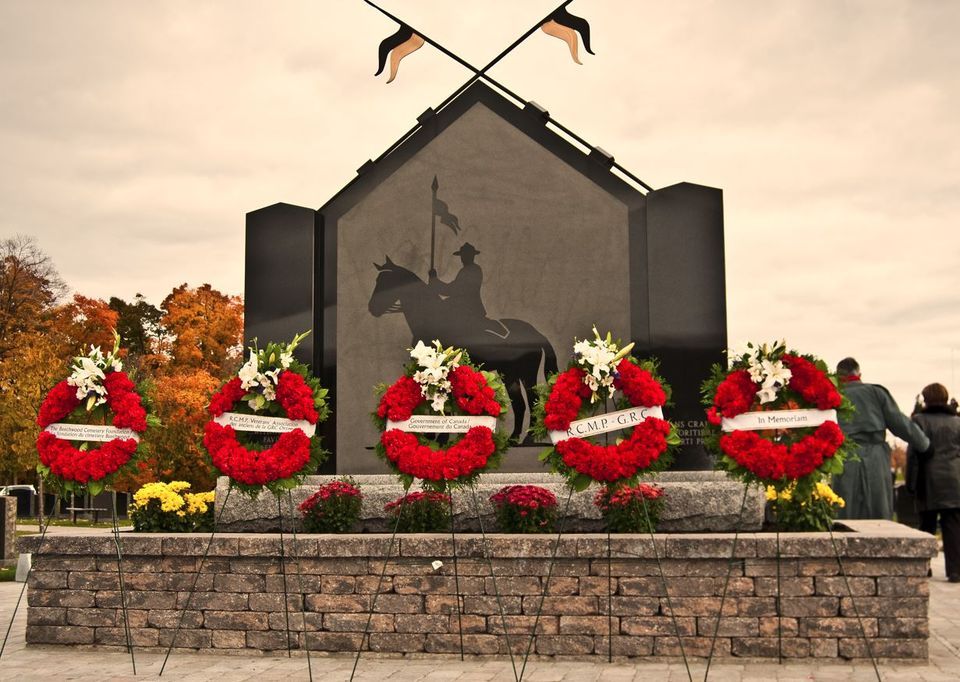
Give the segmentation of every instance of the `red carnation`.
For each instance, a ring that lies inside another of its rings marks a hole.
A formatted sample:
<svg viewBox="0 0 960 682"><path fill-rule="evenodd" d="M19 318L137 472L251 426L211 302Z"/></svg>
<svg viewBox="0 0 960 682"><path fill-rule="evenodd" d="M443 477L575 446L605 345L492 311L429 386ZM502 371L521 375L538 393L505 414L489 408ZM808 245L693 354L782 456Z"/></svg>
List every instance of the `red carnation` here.
<svg viewBox="0 0 960 682"><path fill-rule="evenodd" d="M617 366L618 377L613 384L622 391L632 406L662 406L666 401L666 394L659 382L646 370L636 365L625 357Z"/></svg>
<svg viewBox="0 0 960 682"><path fill-rule="evenodd" d="M40 461L49 468L52 474L64 480L72 481L82 484L100 480L114 473L127 463L135 453L138 445L135 439L115 439L103 443L100 447L82 451L76 448L68 441L59 438L48 432L41 432L37 441L37 448Z"/></svg>
<svg viewBox="0 0 960 682"><path fill-rule="evenodd" d="M387 419L398 422L407 420L411 417L414 410L424 399L420 387L411 377L403 376L387 389L380 401L377 411L378 418Z"/></svg>
<svg viewBox="0 0 960 682"><path fill-rule="evenodd" d="M714 400L714 404L721 415L728 418L734 417L749 410L753 403L756 396L756 387L747 370L738 370L731 373L721 382L717 388Z"/></svg>
<svg viewBox="0 0 960 682"><path fill-rule="evenodd" d="M80 401L76 396L76 388L68 384L65 379L55 385L50 391L41 405L37 420L38 425L43 428L57 422L68 415L79 406Z"/></svg>
<svg viewBox="0 0 960 682"><path fill-rule="evenodd" d="M789 446L781 443L773 443L754 432L736 431L721 436L720 443L721 451L741 466L760 478L769 481L801 478L812 473L821 466L825 459L832 457L843 443L843 434L836 422L828 421L820 425L814 433L806 436Z"/></svg>
<svg viewBox="0 0 960 682"><path fill-rule="evenodd" d="M836 387L826 374L813 363L806 359L795 355L785 354L782 361L791 371L791 377L788 387L822 411L839 407L842 402L842 397Z"/></svg>
<svg viewBox="0 0 960 682"><path fill-rule="evenodd" d="M577 417L584 399L590 396L590 388L583 383L584 371L578 367L573 367L558 375L557 379L545 405L546 416L544 422L547 429L554 431L565 431Z"/></svg>
<svg viewBox="0 0 960 682"><path fill-rule="evenodd" d="M302 375L291 371L284 371L279 374L276 395L277 400L286 412L287 418L294 420L304 420L315 425L319 416L315 406L313 392Z"/></svg>
<svg viewBox="0 0 960 682"><path fill-rule="evenodd" d="M496 399L494 388L490 387L484 375L467 365L460 365L450 372L451 393L460 409L471 415L485 415L497 417L501 414L502 407Z"/></svg>
<svg viewBox="0 0 960 682"><path fill-rule="evenodd" d="M135 392L135 385L124 372L108 372L104 379L103 384L107 392L107 405L114 411L113 425L119 428L128 428L139 433L146 430L146 412L142 405L141 397Z"/></svg>
<svg viewBox="0 0 960 682"><path fill-rule="evenodd" d="M247 393L241 386L241 381L238 377L234 377L223 385L211 398L208 408L208 412L212 417L217 417L231 410L234 404L241 399Z"/></svg>
<svg viewBox="0 0 960 682"><path fill-rule="evenodd" d="M415 435L395 429L387 430L380 437L388 460L394 464L401 473L431 481L452 480L471 475L476 471L485 467L490 456L494 454L496 447L491 430L487 427L477 426L471 428L462 439L448 448L435 450L421 444Z"/></svg>
<svg viewBox="0 0 960 682"><path fill-rule="evenodd" d="M618 444L606 446L596 445L578 438L572 438L561 441L554 447L565 465L597 481L610 482L633 476L639 471L650 467L667 449L666 437L670 434L670 424L663 420L651 417L637 425L629 437Z"/></svg>
<svg viewBox="0 0 960 682"><path fill-rule="evenodd" d="M274 481L289 478L299 473L309 462L311 457L310 439L300 428L281 434L274 446L262 451L248 450L237 441L234 429L228 425L224 426L212 421L206 424L203 442L211 457L213 464L220 472L241 483L248 485L265 485Z"/></svg>

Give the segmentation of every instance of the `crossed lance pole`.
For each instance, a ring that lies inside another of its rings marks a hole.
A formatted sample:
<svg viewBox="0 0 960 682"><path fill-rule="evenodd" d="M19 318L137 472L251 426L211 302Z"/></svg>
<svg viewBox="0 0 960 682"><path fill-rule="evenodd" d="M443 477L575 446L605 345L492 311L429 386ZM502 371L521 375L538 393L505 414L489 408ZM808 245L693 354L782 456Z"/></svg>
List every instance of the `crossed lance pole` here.
<svg viewBox="0 0 960 682"><path fill-rule="evenodd" d="M391 153L422 126L431 115L445 107L474 82L483 79L525 106L530 103L487 73L492 68L542 26L556 13L570 4L574 0L566 0L559 5L549 14L537 22L483 67L479 69L435 40L370 0L363 1L402 27L410 29L424 41L472 72L472 76L434 109L429 109L420 116L416 125L412 128L375 160L367 163L376 164ZM652 187L618 163L608 154L588 142L571 130L550 116L549 112L540 110L542 117L563 133L589 149L597 151L606 161L609 166L614 168L647 191L653 191Z"/></svg>

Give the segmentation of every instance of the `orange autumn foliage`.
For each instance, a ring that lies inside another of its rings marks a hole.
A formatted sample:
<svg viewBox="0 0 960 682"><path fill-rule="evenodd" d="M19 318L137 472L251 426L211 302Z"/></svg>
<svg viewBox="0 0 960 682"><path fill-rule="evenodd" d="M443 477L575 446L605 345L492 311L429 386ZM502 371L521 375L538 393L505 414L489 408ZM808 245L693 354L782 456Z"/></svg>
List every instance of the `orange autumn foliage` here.
<svg viewBox="0 0 960 682"><path fill-rule="evenodd" d="M154 481L181 480L190 482L194 490L210 490L215 482L201 445L203 427L209 417L206 410L210 395L219 387L221 382L204 369L195 369L158 376L149 391L153 404L154 413L162 422L161 426L149 429L142 442L146 456L139 462L136 474L124 478L122 485L123 489L135 490L144 483Z"/></svg>
<svg viewBox="0 0 960 682"><path fill-rule="evenodd" d="M174 289L163 301L161 323L170 338L169 352L172 358L172 366L181 371L188 369L204 369L213 376L223 378L238 369L242 355L243 307L240 297L224 295L207 284L191 290L185 283Z"/></svg>
<svg viewBox="0 0 960 682"><path fill-rule="evenodd" d="M117 325L118 313L103 300L91 298L75 293L71 301L58 307L53 313L51 333L59 336L64 346L63 352L64 356L72 357L86 353L92 346L98 346L105 352L112 348L114 343L113 331Z"/></svg>

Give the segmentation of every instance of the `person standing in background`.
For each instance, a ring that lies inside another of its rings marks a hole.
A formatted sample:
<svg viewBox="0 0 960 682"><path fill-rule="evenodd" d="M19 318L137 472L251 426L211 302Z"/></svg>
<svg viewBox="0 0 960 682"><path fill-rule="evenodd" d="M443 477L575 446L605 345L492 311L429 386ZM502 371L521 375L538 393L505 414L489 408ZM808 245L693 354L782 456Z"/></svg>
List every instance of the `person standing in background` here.
<svg viewBox="0 0 960 682"><path fill-rule="evenodd" d="M926 451L930 441L920 428L901 412L888 390L879 385L863 383L860 376L860 367L856 360L848 357L838 363L837 372L844 384L844 392L857 410L851 419L840 423L845 436L858 445L856 454L860 461L845 460L843 472L833 478L833 490L845 500L845 506L838 513L839 519L891 519L893 512L893 487L890 472L890 448L886 441L886 430L905 441L918 452Z"/></svg>
<svg viewBox="0 0 960 682"><path fill-rule="evenodd" d="M960 583L960 421L955 404L948 401L948 391L942 384L934 383L923 388L920 408L913 418L930 440L930 446L925 453L908 448L907 481L908 490L915 494L917 509L920 515L920 530L932 534L936 534L938 517L941 525L946 573L949 582Z"/></svg>

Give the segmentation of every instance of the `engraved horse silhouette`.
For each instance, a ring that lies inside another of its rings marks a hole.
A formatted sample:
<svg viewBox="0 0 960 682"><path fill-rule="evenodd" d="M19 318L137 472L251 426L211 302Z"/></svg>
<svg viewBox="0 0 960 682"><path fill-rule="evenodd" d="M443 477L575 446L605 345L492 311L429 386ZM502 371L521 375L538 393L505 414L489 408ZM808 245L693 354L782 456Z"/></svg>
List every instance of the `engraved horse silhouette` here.
<svg viewBox="0 0 960 682"><path fill-rule="evenodd" d="M439 339L442 343L467 349L473 361L501 374L511 402L514 418L513 439L519 443L527 404L532 406L535 396L533 388L537 381L542 361L545 376L557 371L557 360L555 352L547 338L529 323L518 319L489 320L473 311L451 304L417 275L386 257L383 265L373 263L378 271L375 287L368 304L369 312L376 317L391 313L402 313L412 334L413 341ZM533 443L529 433L522 444Z"/></svg>

